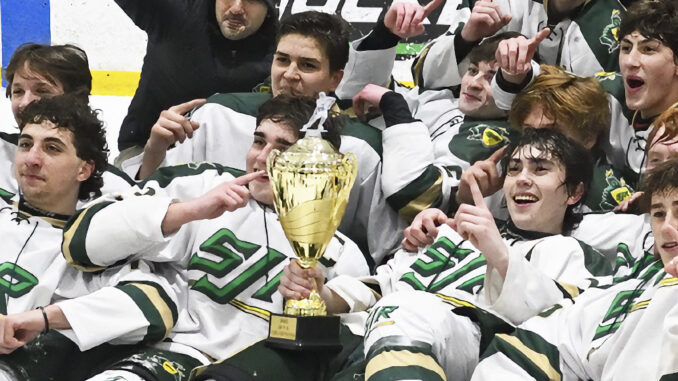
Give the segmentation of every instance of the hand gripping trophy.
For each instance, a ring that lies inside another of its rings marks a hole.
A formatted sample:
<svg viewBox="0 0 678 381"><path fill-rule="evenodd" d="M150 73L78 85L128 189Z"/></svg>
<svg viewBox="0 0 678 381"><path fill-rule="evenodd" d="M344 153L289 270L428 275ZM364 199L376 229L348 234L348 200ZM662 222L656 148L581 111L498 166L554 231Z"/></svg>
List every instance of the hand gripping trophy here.
<svg viewBox="0 0 678 381"><path fill-rule="evenodd" d="M341 220L346 208L349 194L355 180L357 169L357 160L353 154L342 155L326 140L322 139L323 125L334 102L333 98L320 93L313 115L301 130L306 135L285 151L273 150L267 158L267 171L273 191L275 208L286 236L304 268L314 267L323 255ZM267 344L275 347L291 349L339 349L339 316L328 317L325 304L316 288L308 298L300 300L286 300L284 315L272 315Z"/></svg>

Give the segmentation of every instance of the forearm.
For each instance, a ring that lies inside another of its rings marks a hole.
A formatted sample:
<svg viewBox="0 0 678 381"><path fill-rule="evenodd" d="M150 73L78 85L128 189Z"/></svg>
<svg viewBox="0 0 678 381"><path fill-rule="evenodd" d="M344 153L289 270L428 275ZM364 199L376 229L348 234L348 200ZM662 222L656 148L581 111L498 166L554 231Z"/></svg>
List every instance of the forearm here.
<svg viewBox="0 0 678 381"><path fill-rule="evenodd" d="M144 148L143 156L141 166L137 175L137 180L142 180L147 178L161 165L165 158L166 153L166 149L162 149L162 147L154 147L150 140Z"/></svg>
<svg viewBox="0 0 678 381"><path fill-rule="evenodd" d="M164 217L161 224L162 235L166 237L175 233L185 224L199 218L196 217L195 208L191 207L191 202L179 202L170 204Z"/></svg>
<svg viewBox="0 0 678 381"><path fill-rule="evenodd" d="M350 307L349 306L344 299L328 287L323 287L320 294L323 300L325 301L328 314L335 314L346 313L350 311Z"/></svg>

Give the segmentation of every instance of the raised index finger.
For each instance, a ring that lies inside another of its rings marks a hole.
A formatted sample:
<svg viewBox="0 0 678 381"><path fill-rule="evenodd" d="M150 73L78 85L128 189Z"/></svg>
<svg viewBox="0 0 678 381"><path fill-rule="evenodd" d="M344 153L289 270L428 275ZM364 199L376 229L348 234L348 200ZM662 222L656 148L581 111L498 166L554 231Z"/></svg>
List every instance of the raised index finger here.
<svg viewBox="0 0 678 381"><path fill-rule="evenodd" d="M541 42L549 36L551 32L550 28L547 27L539 31L534 38L530 40L530 44L529 42L530 47L534 47L538 46Z"/></svg>
<svg viewBox="0 0 678 381"><path fill-rule="evenodd" d="M265 175L265 171L261 170L261 171L254 172L243 175L234 179L232 183L239 185L245 185L252 181Z"/></svg>
<svg viewBox="0 0 678 381"><path fill-rule="evenodd" d="M492 153L492 155L487 159L495 163L499 163L499 162L502 158L504 154L504 153L508 146L505 146L501 148Z"/></svg>
<svg viewBox="0 0 678 381"><path fill-rule="evenodd" d="M424 11L424 17L428 17L429 14L438 7L445 1L443 0L432 0L427 4L423 7Z"/></svg>
<svg viewBox="0 0 678 381"><path fill-rule="evenodd" d="M190 111L194 108L202 105L206 103L206 99L202 98L198 99L194 99L190 101L170 107L170 110L175 112L181 115L185 114Z"/></svg>
<svg viewBox="0 0 678 381"><path fill-rule="evenodd" d="M468 181L472 196L475 206L480 207L486 207L482 193L480 189L474 176L470 176Z"/></svg>

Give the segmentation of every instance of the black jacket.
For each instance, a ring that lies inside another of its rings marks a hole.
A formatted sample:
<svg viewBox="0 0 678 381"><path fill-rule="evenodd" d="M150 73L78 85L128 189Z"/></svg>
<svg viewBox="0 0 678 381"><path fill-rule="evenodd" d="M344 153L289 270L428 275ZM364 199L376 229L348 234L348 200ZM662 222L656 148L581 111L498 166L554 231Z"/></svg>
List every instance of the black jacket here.
<svg viewBox="0 0 678 381"><path fill-rule="evenodd" d="M144 59L139 85L121 127L118 144L120 150L136 145L143 146L149 137L151 128L161 111L177 104L197 98L205 98L217 92L247 92L269 76L277 28L277 14L271 7L261 28L254 34L242 40L229 40L223 37L216 21L214 0L115 0L139 28L148 34L147 52Z"/></svg>

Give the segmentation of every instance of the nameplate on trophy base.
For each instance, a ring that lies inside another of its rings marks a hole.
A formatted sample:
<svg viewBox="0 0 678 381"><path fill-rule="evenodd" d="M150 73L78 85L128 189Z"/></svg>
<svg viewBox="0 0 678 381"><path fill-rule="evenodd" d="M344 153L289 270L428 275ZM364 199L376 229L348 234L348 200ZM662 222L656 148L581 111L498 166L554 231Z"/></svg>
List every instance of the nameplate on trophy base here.
<svg viewBox="0 0 678 381"><path fill-rule="evenodd" d="M272 314L269 327L269 336L264 343L268 346L276 348L300 351L311 350L340 351L342 347L339 340L340 320L339 316L308 316L304 317Z"/></svg>

